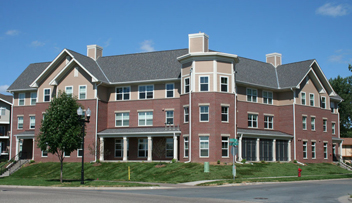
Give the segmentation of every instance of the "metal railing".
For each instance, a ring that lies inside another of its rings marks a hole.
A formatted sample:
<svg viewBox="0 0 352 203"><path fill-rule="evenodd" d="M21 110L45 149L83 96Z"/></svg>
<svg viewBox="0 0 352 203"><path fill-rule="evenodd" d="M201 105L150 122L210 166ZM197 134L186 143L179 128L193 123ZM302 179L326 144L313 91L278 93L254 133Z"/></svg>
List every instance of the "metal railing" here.
<svg viewBox="0 0 352 203"><path fill-rule="evenodd" d="M20 152L19 153L10 159L6 162L2 164L1 163L0 170L0 176L4 174L7 171L14 165L19 161L22 159L23 159L23 154L24 153Z"/></svg>
<svg viewBox="0 0 352 203"><path fill-rule="evenodd" d="M340 164L340 168L341 167L347 170L352 171L352 166L348 165L349 164L344 163L343 159L340 159L340 155L339 154L335 154L337 155L334 155L333 160L338 162Z"/></svg>

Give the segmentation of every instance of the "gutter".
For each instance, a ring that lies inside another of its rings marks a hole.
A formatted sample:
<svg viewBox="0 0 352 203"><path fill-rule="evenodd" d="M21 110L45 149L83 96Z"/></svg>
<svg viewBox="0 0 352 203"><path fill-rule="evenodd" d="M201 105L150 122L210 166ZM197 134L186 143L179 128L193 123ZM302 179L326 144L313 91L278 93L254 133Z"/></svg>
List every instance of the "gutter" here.
<svg viewBox="0 0 352 203"><path fill-rule="evenodd" d="M293 93L293 101L294 99L293 104L293 125L294 133L293 132L294 139L293 137L294 141L293 139L294 149L294 160L296 160L296 127L295 112L296 96L295 91L292 87L291 90Z"/></svg>
<svg viewBox="0 0 352 203"><path fill-rule="evenodd" d="M11 117L10 128L11 131L10 136L10 148L9 157L9 161L12 157L12 139L13 135L12 137L13 133L13 113L14 115L13 111L14 95L14 93L12 93L13 97L12 98L11 113Z"/></svg>
<svg viewBox="0 0 352 203"><path fill-rule="evenodd" d="M190 85L189 83L190 88L189 95L189 143L188 141L189 160L186 162L184 163L190 163L191 161L191 157L192 153L191 149L192 144L191 140L192 142L192 128L191 121L192 123L192 118L191 114L192 115L191 111L192 107L191 98L192 88L193 90L192 86L192 82L193 80L191 79L194 63L193 61L192 66L192 68L190 70L190 75L189 73L190 79L189 78L190 82Z"/></svg>
<svg viewBox="0 0 352 203"><path fill-rule="evenodd" d="M98 85L99 87L102 83L101 81L100 84L96 85L98 84L95 84L96 88L96 96L95 94L96 100L96 119L95 134L95 160L94 160L96 163L97 159L97 140L98 132L97 134L98 120L98 108L99 104L98 93Z"/></svg>

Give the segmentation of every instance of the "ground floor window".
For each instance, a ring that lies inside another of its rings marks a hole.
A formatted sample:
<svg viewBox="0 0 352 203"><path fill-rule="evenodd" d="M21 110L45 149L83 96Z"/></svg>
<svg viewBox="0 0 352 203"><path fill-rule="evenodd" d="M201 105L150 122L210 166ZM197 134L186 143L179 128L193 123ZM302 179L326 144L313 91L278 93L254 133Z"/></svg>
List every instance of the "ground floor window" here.
<svg viewBox="0 0 352 203"><path fill-rule="evenodd" d="M168 158L172 158L173 156L173 138L166 138L166 157Z"/></svg>
<svg viewBox="0 0 352 203"><path fill-rule="evenodd" d="M207 136L201 136L199 137L200 141L199 147L200 149L200 157L209 157L209 137Z"/></svg>
<svg viewBox="0 0 352 203"><path fill-rule="evenodd" d="M123 140L121 139L116 139L115 142L115 157L122 157L123 155Z"/></svg>
<svg viewBox="0 0 352 203"><path fill-rule="evenodd" d="M303 158L306 159L307 159L307 143L305 140L303 143Z"/></svg>
<svg viewBox="0 0 352 203"><path fill-rule="evenodd" d="M286 140L276 140L276 161L288 161L288 141Z"/></svg>
<svg viewBox="0 0 352 203"><path fill-rule="evenodd" d="M80 147L81 148L77 149L77 157L82 157L83 153L83 142L82 142Z"/></svg>
<svg viewBox="0 0 352 203"><path fill-rule="evenodd" d="M273 140L269 139L260 139L260 144L259 148L260 160L267 161L272 161L273 159L273 155L272 157L273 151L272 146Z"/></svg>
<svg viewBox="0 0 352 203"><path fill-rule="evenodd" d="M256 161L256 139L254 138L243 138L242 141L242 158L247 160L248 161Z"/></svg>
<svg viewBox="0 0 352 203"><path fill-rule="evenodd" d="M225 158L229 157L229 137L222 137L222 157L226 157Z"/></svg>
<svg viewBox="0 0 352 203"><path fill-rule="evenodd" d="M326 150L328 150L327 146L328 148L328 143L324 143L324 159L327 159L328 157L328 151Z"/></svg>
<svg viewBox="0 0 352 203"><path fill-rule="evenodd" d="M148 141L145 137L144 139L138 139L138 157L147 157L148 153Z"/></svg>
<svg viewBox="0 0 352 203"><path fill-rule="evenodd" d="M184 157L188 157L189 155L189 137L184 137Z"/></svg>
<svg viewBox="0 0 352 203"><path fill-rule="evenodd" d="M311 146L312 148L312 159L315 159L316 157L316 143L314 142L313 141Z"/></svg>
<svg viewBox="0 0 352 203"><path fill-rule="evenodd" d="M42 152L42 157L47 157L48 156L48 152L45 150L43 151Z"/></svg>

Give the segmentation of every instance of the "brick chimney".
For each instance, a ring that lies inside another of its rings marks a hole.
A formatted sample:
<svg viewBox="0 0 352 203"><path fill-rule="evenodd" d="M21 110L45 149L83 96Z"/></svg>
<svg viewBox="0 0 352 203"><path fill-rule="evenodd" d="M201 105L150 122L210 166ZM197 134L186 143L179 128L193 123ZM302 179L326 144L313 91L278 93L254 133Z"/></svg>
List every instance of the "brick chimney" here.
<svg viewBox="0 0 352 203"><path fill-rule="evenodd" d="M189 53L196 52L208 52L209 50L209 36L204 33L200 33L202 32L194 34L189 34Z"/></svg>
<svg viewBox="0 0 352 203"><path fill-rule="evenodd" d="M95 60L96 60L100 57L102 57L103 48L97 45L88 45L87 48L87 56Z"/></svg>
<svg viewBox="0 0 352 203"><path fill-rule="evenodd" d="M279 53L269 53L271 54L266 54L266 62L272 64L275 68L280 65L282 65L282 55Z"/></svg>

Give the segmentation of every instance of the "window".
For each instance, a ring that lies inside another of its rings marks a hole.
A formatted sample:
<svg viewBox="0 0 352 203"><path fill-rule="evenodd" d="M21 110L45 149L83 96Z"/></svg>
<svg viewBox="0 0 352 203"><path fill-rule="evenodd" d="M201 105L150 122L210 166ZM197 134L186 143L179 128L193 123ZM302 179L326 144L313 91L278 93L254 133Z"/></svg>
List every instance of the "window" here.
<svg viewBox="0 0 352 203"><path fill-rule="evenodd" d="M315 159L316 157L316 142L312 142L311 148L312 150L312 159Z"/></svg>
<svg viewBox="0 0 352 203"><path fill-rule="evenodd" d="M30 116L30 127L28 128L32 129L35 129L35 116Z"/></svg>
<svg viewBox="0 0 352 203"><path fill-rule="evenodd" d="M18 97L19 101L18 99L19 102L18 105L21 106L25 105L25 93L19 93Z"/></svg>
<svg viewBox="0 0 352 203"><path fill-rule="evenodd" d="M305 116L303 116L302 119L303 130L306 130L307 128L307 117Z"/></svg>
<svg viewBox="0 0 352 203"><path fill-rule="evenodd" d="M315 131L315 117L311 117L311 130L314 131Z"/></svg>
<svg viewBox="0 0 352 203"><path fill-rule="evenodd" d="M335 134L335 123L332 123L332 134Z"/></svg>
<svg viewBox="0 0 352 203"><path fill-rule="evenodd" d="M314 94L312 93L310 93L310 106L314 106Z"/></svg>
<svg viewBox="0 0 352 203"><path fill-rule="evenodd" d="M79 99L82 100L82 99L86 99L87 91L87 86L85 85L80 85L79 88Z"/></svg>
<svg viewBox="0 0 352 203"><path fill-rule="evenodd" d="M303 158L306 159L307 159L307 142L305 141L303 141Z"/></svg>
<svg viewBox="0 0 352 203"><path fill-rule="evenodd" d="M80 147L81 148L77 149L77 157L82 157L83 153L83 142L82 142Z"/></svg>
<svg viewBox="0 0 352 203"><path fill-rule="evenodd" d="M174 111L166 111L166 123L168 124L172 124L173 126L174 122Z"/></svg>
<svg viewBox="0 0 352 203"><path fill-rule="evenodd" d="M153 124L153 112L139 112L138 115L138 125L141 126L152 126Z"/></svg>
<svg viewBox="0 0 352 203"><path fill-rule="evenodd" d="M335 105L335 103L333 102L330 103L331 112L334 113Z"/></svg>
<svg viewBox="0 0 352 203"><path fill-rule="evenodd" d="M248 127L253 128L257 128L258 126L258 115L252 114L248 114Z"/></svg>
<svg viewBox="0 0 352 203"><path fill-rule="evenodd" d="M51 97L50 93L51 89L44 89L44 102L50 102Z"/></svg>
<svg viewBox="0 0 352 203"><path fill-rule="evenodd" d="M189 138L188 137L184 137L184 157L188 157L189 155Z"/></svg>
<svg viewBox="0 0 352 203"><path fill-rule="evenodd" d="M147 157L148 153L148 140L146 139L138 139L138 157Z"/></svg>
<svg viewBox="0 0 352 203"><path fill-rule="evenodd" d="M200 122L208 122L209 120L209 106L201 106L199 107L200 111Z"/></svg>
<svg viewBox="0 0 352 203"><path fill-rule="evenodd" d="M35 92L33 92L30 94L31 98L31 105L35 105L37 101L37 93Z"/></svg>
<svg viewBox="0 0 352 203"><path fill-rule="evenodd" d="M273 92L267 91L263 91L263 103L266 104L273 104Z"/></svg>
<svg viewBox="0 0 352 203"><path fill-rule="evenodd" d="M44 157L47 157L48 156L48 152L49 151L45 150L43 152L42 150L42 155L40 156Z"/></svg>
<svg viewBox="0 0 352 203"><path fill-rule="evenodd" d="M273 116L264 116L264 128L267 129L273 129Z"/></svg>
<svg viewBox="0 0 352 203"><path fill-rule="evenodd" d="M123 140L121 139L115 139L115 157L122 157L123 155Z"/></svg>
<svg viewBox="0 0 352 203"><path fill-rule="evenodd" d="M252 102L257 102L257 90L255 89L247 88L246 93L247 91L247 101Z"/></svg>
<svg viewBox="0 0 352 203"><path fill-rule="evenodd" d="M321 108L326 109L326 97L321 97Z"/></svg>
<svg viewBox="0 0 352 203"><path fill-rule="evenodd" d="M301 103L302 105L306 105L306 93L305 92L301 92Z"/></svg>
<svg viewBox="0 0 352 203"><path fill-rule="evenodd" d="M116 90L116 100L129 100L130 98L130 87L126 86L128 87L117 87Z"/></svg>
<svg viewBox="0 0 352 203"><path fill-rule="evenodd" d="M124 127L129 126L129 113L125 112L127 113L116 113L115 116L115 126L118 127Z"/></svg>
<svg viewBox="0 0 352 203"><path fill-rule="evenodd" d="M323 121L323 132L327 132L327 121L325 118Z"/></svg>
<svg viewBox="0 0 352 203"><path fill-rule="evenodd" d="M200 91L209 91L209 77L207 76L200 76Z"/></svg>
<svg viewBox="0 0 352 203"><path fill-rule="evenodd" d="M327 150L328 144L329 143L324 143L324 159L327 159L328 157L328 150L327 152L328 148Z"/></svg>
<svg viewBox="0 0 352 203"><path fill-rule="evenodd" d="M175 97L174 96L174 84L172 83L166 84L166 88L165 86L166 92L166 97L169 98Z"/></svg>
<svg viewBox="0 0 352 203"><path fill-rule="evenodd" d="M21 116L19 117L18 118L18 127L17 128L19 129L23 129L23 117Z"/></svg>
<svg viewBox="0 0 352 203"><path fill-rule="evenodd" d="M223 122L227 122L229 121L228 117L229 119L229 114L228 116L229 111L229 107L226 107L222 106L221 109L221 121Z"/></svg>
<svg viewBox="0 0 352 203"><path fill-rule="evenodd" d="M64 155L62 156L66 157L70 157L70 152L68 152L64 151Z"/></svg>
<svg viewBox="0 0 352 203"><path fill-rule="evenodd" d="M189 93L189 78L185 78L184 81L184 93Z"/></svg>
<svg viewBox="0 0 352 203"><path fill-rule="evenodd" d="M0 107L0 116L6 115L5 114L5 112L6 108L2 107Z"/></svg>
<svg viewBox="0 0 352 203"><path fill-rule="evenodd" d="M65 90L66 94L72 97L73 91L73 87L72 86L69 86L65 87Z"/></svg>
<svg viewBox="0 0 352 203"><path fill-rule="evenodd" d="M188 123L189 121L189 107L184 107L184 123Z"/></svg>
<svg viewBox="0 0 352 203"><path fill-rule="evenodd" d="M173 138L166 138L166 157L168 158L172 158L173 156Z"/></svg>
<svg viewBox="0 0 352 203"><path fill-rule="evenodd" d="M221 92L228 92L228 77L221 77Z"/></svg>
<svg viewBox="0 0 352 203"><path fill-rule="evenodd" d="M152 85L146 85L144 86L139 86L139 99L152 99L153 97L154 86Z"/></svg>
<svg viewBox="0 0 352 203"><path fill-rule="evenodd" d="M229 137L222 137L222 157L229 157Z"/></svg>
<svg viewBox="0 0 352 203"><path fill-rule="evenodd" d="M200 141L200 157L209 157L209 137L207 136L201 136L199 137Z"/></svg>

